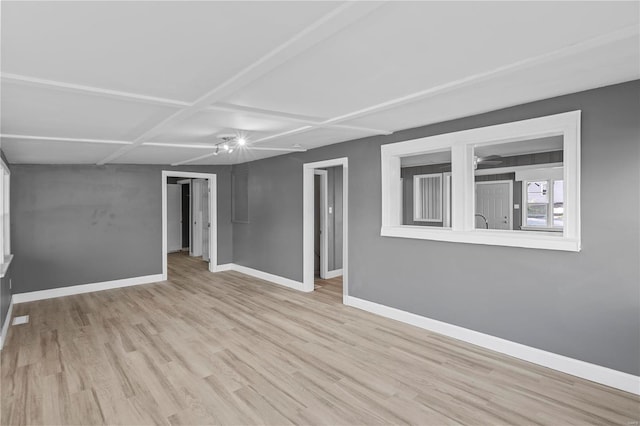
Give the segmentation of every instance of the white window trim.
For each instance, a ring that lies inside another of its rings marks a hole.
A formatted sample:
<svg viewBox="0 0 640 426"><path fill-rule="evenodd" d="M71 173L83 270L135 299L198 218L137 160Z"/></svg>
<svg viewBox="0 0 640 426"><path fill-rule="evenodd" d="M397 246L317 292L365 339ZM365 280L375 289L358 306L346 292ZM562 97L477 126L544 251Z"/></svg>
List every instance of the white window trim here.
<svg viewBox="0 0 640 426"><path fill-rule="evenodd" d="M443 222L443 191L444 187L443 182L443 173L433 173L431 174L422 174L413 176L413 202L414 206L413 211L413 222L433 222L438 223ZM416 201L423 196L420 193L419 188L418 181L423 178L432 178L436 176L439 180L440 189L438 202L440 206L439 213L439 217L435 218L423 218L419 217L418 210L418 206L421 204Z"/></svg>
<svg viewBox="0 0 640 426"><path fill-rule="evenodd" d="M382 204L382 217L381 236L411 238L455 242L569 251L581 251L580 200L580 110L554 115L439 135L381 146ZM475 187L473 163L474 148L478 146L554 136L563 136L563 179L565 183L565 224L563 232L524 232L513 230L485 230L475 229ZM451 229L401 225L401 196L399 186L401 157L445 150L452 149L452 225Z"/></svg>
<svg viewBox="0 0 640 426"><path fill-rule="evenodd" d="M443 228L450 228L451 224L451 176L451 172L444 172L443 175Z"/></svg>

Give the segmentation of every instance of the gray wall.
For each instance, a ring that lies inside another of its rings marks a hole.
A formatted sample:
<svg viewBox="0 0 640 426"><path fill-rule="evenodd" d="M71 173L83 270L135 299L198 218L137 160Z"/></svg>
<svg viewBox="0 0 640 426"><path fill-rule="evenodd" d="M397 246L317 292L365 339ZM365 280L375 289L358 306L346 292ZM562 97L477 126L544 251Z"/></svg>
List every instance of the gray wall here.
<svg viewBox="0 0 640 426"><path fill-rule="evenodd" d="M10 287L11 274L13 270L13 264L11 264L4 278L0 279L0 331L4 325L4 323L11 300L12 290ZM5 164L9 165L4 155L0 149L0 155ZM13 176L11 178L10 185L12 185ZM13 168L9 166L11 171Z"/></svg>
<svg viewBox="0 0 640 426"><path fill-rule="evenodd" d="M488 113L395 133L389 136L373 137L249 163L249 191L250 223L234 226L234 262L298 281L302 281L302 163L347 156L349 160L349 294L354 296L556 353L633 374L640 375L640 219L639 215L640 189L640 81L627 83L531 103ZM579 253L381 237L380 148L381 144L564 112L582 109L582 216L583 250ZM303 133L297 143L306 144Z"/></svg>
<svg viewBox="0 0 640 426"><path fill-rule="evenodd" d="M248 200L248 168L244 165L238 165L233 167L231 176L232 184L232 221L235 223L245 223L249 221Z"/></svg>
<svg viewBox="0 0 640 426"><path fill-rule="evenodd" d="M12 165L12 249L15 256L12 266L13 289L17 293L162 273L161 171L173 169L167 166L117 165L101 166L83 165ZM218 192L218 263L227 263L232 261L232 231L230 215L230 166L208 167L191 167L181 166L180 171L197 171L217 174Z"/></svg>

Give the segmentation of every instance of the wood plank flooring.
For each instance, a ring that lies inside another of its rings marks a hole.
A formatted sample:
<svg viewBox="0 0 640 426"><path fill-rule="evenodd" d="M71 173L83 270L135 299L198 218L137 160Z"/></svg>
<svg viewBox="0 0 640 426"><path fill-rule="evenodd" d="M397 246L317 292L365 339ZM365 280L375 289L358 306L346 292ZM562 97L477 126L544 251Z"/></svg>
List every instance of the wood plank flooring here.
<svg viewBox="0 0 640 426"><path fill-rule="evenodd" d="M178 254L170 256L170 281L16 305L14 315L30 314L30 324L10 327L7 344L1 355L1 424L6 425L33 424L247 424L349 424L490 425L499 424L600 424L637 425L640 418L640 400L636 396L557 372L342 305L340 279L317 282L315 293L303 294L234 272L210 274L203 262Z"/></svg>

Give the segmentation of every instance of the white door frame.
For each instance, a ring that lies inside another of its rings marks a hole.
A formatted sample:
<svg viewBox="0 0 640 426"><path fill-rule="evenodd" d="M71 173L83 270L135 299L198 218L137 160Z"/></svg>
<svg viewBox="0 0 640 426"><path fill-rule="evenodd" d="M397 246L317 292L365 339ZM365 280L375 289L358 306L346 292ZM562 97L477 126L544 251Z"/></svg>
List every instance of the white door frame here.
<svg viewBox="0 0 640 426"><path fill-rule="evenodd" d="M338 166L342 166L343 170L343 304L345 298L348 294L348 177L348 158L345 157L310 163L303 164L303 291L310 292L314 290L314 175L315 169Z"/></svg>
<svg viewBox="0 0 640 426"><path fill-rule="evenodd" d="M510 230L513 230L514 226L513 219L513 209L514 211L513 204L513 180L497 180L495 181L481 181L475 182L476 186L478 185L499 184L509 184L508 204L509 202L509 222ZM496 229L496 231L501 231L500 229ZM477 203L477 200L474 201Z"/></svg>
<svg viewBox="0 0 640 426"><path fill-rule="evenodd" d="M167 190L166 183L168 177L173 177L196 178L208 179L210 191L209 204L209 218L211 225L209 228L209 252L210 256L209 269L210 272L216 272L218 268L217 259L217 178L216 174L168 170L162 170L162 248L163 280L167 280L167 228Z"/></svg>
<svg viewBox="0 0 640 426"><path fill-rule="evenodd" d="M320 176L320 209L319 207L320 215L320 276L322 279L326 279L328 274L328 234L327 230L328 202L328 193L327 189L328 185L328 172L325 170L314 170L314 175Z"/></svg>

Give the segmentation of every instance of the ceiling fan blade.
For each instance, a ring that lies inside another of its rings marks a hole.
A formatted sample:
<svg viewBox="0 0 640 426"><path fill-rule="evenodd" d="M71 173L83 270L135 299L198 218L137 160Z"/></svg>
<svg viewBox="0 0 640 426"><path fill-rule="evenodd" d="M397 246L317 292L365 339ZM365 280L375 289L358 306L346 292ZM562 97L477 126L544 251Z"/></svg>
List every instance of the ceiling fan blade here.
<svg viewBox="0 0 640 426"><path fill-rule="evenodd" d="M500 160L483 160L482 159L481 164L486 165L497 165L502 163L504 161Z"/></svg>

